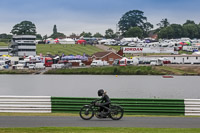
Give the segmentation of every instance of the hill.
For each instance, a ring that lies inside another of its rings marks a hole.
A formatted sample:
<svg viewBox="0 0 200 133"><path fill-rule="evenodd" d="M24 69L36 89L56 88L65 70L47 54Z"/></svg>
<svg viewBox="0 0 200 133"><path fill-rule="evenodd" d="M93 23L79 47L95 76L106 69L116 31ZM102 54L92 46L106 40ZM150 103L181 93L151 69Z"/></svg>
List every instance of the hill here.
<svg viewBox="0 0 200 133"><path fill-rule="evenodd" d="M77 44L71 44L73 45L67 44L39 44L36 46L37 50L37 54L38 56L41 52L44 55L50 54L55 55L57 54L60 55L64 53L66 55L71 55L69 54L78 55L83 55L84 53L88 55L91 55L97 52L101 52L102 50L96 47L97 46L85 45L85 46Z"/></svg>

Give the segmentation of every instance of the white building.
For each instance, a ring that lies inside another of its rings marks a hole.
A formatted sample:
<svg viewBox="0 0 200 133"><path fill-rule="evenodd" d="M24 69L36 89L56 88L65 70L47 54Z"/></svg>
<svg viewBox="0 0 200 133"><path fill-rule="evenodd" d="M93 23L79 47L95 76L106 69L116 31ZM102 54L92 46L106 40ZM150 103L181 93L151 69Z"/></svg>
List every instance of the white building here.
<svg viewBox="0 0 200 133"><path fill-rule="evenodd" d="M11 50L11 48L5 47L0 47L0 56L3 55L9 55Z"/></svg>
<svg viewBox="0 0 200 133"><path fill-rule="evenodd" d="M143 61L154 59L164 58L168 60L173 64L200 64L200 55L154 55L152 56L148 56L140 57L140 60Z"/></svg>
<svg viewBox="0 0 200 133"><path fill-rule="evenodd" d="M27 56L31 55L35 56L36 54L36 40L35 42L36 36L32 35L14 35L11 42L12 43L11 46L12 50L11 53L15 56Z"/></svg>

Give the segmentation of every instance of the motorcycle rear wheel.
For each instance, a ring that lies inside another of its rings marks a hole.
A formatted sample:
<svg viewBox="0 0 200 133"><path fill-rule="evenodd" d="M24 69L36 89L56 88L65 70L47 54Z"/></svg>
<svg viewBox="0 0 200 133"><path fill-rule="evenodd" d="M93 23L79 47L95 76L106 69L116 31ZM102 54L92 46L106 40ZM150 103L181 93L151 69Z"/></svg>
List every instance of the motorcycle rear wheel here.
<svg viewBox="0 0 200 133"><path fill-rule="evenodd" d="M123 108L122 108L119 106L114 105L114 106L109 107L111 108L110 117L112 120L120 120L123 116L124 112Z"/></svg>

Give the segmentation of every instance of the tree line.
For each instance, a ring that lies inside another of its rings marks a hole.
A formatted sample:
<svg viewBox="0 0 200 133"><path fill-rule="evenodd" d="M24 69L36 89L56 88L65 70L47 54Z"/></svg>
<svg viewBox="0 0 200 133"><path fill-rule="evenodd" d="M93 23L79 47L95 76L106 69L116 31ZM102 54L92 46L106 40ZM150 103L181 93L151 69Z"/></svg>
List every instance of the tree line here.
<svg viewBox="0 0 200 133"><path fill-rule="evenodd" d="M167 18L162 19L157 25L159 27L153 30L154 26L149 21L148 23L147 18L148 17L144 16L144 12L139 10L132 10L127 12L120 18L120 19L118 23L119 31L115 32L110 28L105 31L105 35L104 36L98 32L93 35L92 34L91 32L84 32L84 31L78 36L88 37L99 37L97 38L103 37L108 39L109 38L130 37L137 37L142 38L149 37L149 33L157 34L159 38L163 38L168 39L185 37L194 38L200 38L200 24L195 24L195 22L191 20L187 20L183 25L179 24L171 24L169 23ZM57 27L55 24L53 27L53 33L49 36L46 35L42 37L40 34L37 34L35 24L29 21L22 21L21 23L14 25L13 30L12 28L11 33L14 35L36 35L37 39L45 39L49 37L54 38L65 38L66 36L64 33L58 32ZM0 39L10 39L12 36L9 34L0 34ZM73 38L77 37L77 36L74 32L69 36Z"/></svg>
<svg viewBox="0 0 200 133"><path fill-rule="evenodd" d="M165 21L169 24L165 25L163 25L158 29L154 31L158 34L159 39L160 38L172 39L175 38L188 37L192 39L196 38L200 38L200 23L198 24L197 25L194 21L190 20L187 20L183 25L179 24L170 24L167 20L166 18Z"/></svg>

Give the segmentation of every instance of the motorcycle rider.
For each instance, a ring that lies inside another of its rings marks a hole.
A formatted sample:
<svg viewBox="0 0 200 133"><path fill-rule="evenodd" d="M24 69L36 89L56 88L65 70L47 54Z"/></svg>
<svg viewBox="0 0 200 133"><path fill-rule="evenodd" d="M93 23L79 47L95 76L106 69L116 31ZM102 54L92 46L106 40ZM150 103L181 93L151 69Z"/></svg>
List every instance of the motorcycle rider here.
<svg viewBox="0 0 200 133"><path fill-rule="evenodd" d="M101 96L101 98L96 101L100 101L100 103L96 103L96 106L100 106L100 112L102 112L103 111L106 115L108 113L108 109L105 108L105 107L109 108L109 106L111 102L109 96L105 93L107 92L102 89L99 89L98 92L98 96Z"/></svg>

